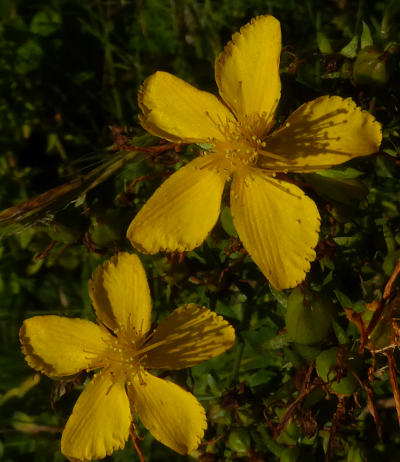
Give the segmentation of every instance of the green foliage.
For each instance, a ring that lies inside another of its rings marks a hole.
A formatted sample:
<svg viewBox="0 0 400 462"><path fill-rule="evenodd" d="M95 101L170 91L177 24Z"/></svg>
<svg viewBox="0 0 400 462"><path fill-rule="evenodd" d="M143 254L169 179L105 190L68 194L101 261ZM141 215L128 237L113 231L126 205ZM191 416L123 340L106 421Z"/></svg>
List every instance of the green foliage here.
<svg viewBox="0 0 400 462"><path fill-rule="evenodd" d="M94 319L86 285L94 268L118 250L133 251L124 236L129 222L164 179L198 152L195 145L150 156L133 148L159 145L138 125L137 91L145 78L158 69L169 71L202 88L215 92L213 61L231 35L255 15L269 13L281 20L284 46L281 63L282 97L278 112L278 123L301 104L326 93L352 98L384 124L382 152L327 171L293 177L317 203L323 220L316 259L302 287L281 293L270 287L241 245L231 219L228 197L224 197L221 219L203 246L183 255L140 255L151 285L155 324L180 304L192 302L210 307L235 325L238 344L226 354L188 370L171 373L170 378L193 391L207 410L208 430L195 458L201 462L232 461L322 461L328 452L331 461L399 460L400 437L385 353L398 347L397 312L390 303L399 297L398 282L362 354L357 353L362 339L360 328L372 321L374 304L383 302L383 290L400 257L400 190L398 157L400 142L399 2L342 0L334 2L263 0L194 1L64 0L41 1L3 0L0 6L0 210L9 209L0 215L0 431L0 460L63 461L59 451L60 432L81 389L84 377L61 383L42 376L39 383L19 352L18 330L24 318L40 314L56 314ZM192 460L164 448L138 423L139 443L147 462ZM106 459L120 462L139 460L130 441L125 448ZM379 414L382 439L371 415L371 392ZM343 380L352 382L343 392Z"/></svg>

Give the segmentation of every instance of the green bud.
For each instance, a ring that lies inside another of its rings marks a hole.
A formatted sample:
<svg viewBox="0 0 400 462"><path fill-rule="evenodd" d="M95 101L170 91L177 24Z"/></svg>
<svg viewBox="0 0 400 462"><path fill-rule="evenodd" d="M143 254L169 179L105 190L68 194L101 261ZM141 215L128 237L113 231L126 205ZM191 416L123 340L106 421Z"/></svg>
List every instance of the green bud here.
<svg viewBox="0 0 400 462"><path fill-rule="evenodd" d="M357 85L375 88L383 88L388 82L390 77L387 64L387 54L373 46L368 46L360 50L354 63L353 72L353 80Z"/></svg>
<svg viewBox="0 0 400 462"><path fill-rule="evenodd" d="M306 289L303 291L298 287L293 290L288 299L287 309L285 319L287 332L290 339L297 343L308 345L320 342L329 334L331 327L332 314L334 309L333 304L327 299L321 295Z"/></svg>

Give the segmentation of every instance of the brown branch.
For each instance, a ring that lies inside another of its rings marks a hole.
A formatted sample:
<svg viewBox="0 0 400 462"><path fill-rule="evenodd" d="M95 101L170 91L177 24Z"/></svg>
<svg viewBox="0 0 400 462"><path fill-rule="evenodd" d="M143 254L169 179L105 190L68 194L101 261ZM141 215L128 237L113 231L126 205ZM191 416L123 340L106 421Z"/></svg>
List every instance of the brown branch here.
<svg viewBox="0 0 400 462"><path fill-rule="evenodd" d="M392 387L396 410L399 424L399 428L400 426L400 393L397 380L396 373L395 362L392 351L387 351L386 355L388 359L389 374L390 380Z"/></svg>

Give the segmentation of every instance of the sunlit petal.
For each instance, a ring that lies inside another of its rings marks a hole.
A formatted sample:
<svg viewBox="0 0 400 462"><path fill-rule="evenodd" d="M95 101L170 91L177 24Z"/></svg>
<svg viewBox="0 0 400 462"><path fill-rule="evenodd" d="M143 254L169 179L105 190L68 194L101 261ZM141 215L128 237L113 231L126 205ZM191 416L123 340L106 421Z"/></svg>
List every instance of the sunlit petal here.
<svg viewBox="0 0 400 462"><path fill-rule="evenodd" d="M139 105L143 114L140 118L142 126L153 135L175 142L181 141L188 142L206 142L211 139L224 139L223 133L218 124L226 125L227 121L233 119L232 113L212 94L198 89L169 73L159 71L147 78L142 86L138 96Z"/></svg>
<svg viewBox="0 0 400 462"><path fill-rule="evenodd" d="M154 376L146 372L142 373L134 378L132 385L128 385L128 394L141 421L157 440L180 454L186 454L194 451L198 446L202 438L207 424L204 409L193 395L174 383Z"/></svg>
<svg viewBox="0 0 400 462"><path fill-rule="evenodd" d="M317 243L320 220L319 212L314 202L309 198L296 186L287 182L274 179L258 169L249 168L248 170L236 175L233 180L231 192L231 209L233 220L239 236L250 255L272 285L279 289L283 289L293 287L303 281L306 273L310 267L310 262L316 258L314 249Z"/></svg>
<svg viewBox="0 0 400 462"><path fill-rule="evenodd" d="M217 59L215 65L215 74L221 97L232 110L240 121L245 115L249 116L255 113L262 116L265 121L255 134L261 137L263 129L267 130L273 120L273 116L280 97L281 86L279 72L279 66L281 47L281 33L279 21L271 16L260 16L253 19L232 36L232 41L227 44L224 50Z"/></svg>
<svg viewBox="0 0 400 462"><path fill-rule="evenodd" d="M105 341L110 335L107 331L96 324L84 319L74 319L52 315L47 316L36 316L25 320L20 330L20 339L25 359L31 367L50 376L68 376L92 367L98 358L104 355L108 347Z"/></svg>
<svg viewBox="0 0 400 462"><path fill-rule="evenodd" d="M144 363L146 367L153 368L179 369L189 367L211 358L218 356L234 345L235 341L235 331L224 319L205 307L201 308L194 304L187 304L176 309L166 318L160 324L155 331L150 341L144 346L148 348L155 347L154 349L150 349Z"/></svg>
<svg viewBox="0 0 400 462"><path fill-rule="evenodd" d="M89 292L98 318L108 327L113 330L120 328L132 333L135 337L141 337L147 333L150 328L151 320L151 299L145 271L137 255L121 252L111 258L95 270L89 283Z"/></svg>
<svg viewBox="0 0 400 462"><path fill-rule="evenodd" d="M127 236L134 247L143 252L154 254L161 250L174 251L183 251L192 250L203 242L215 224L219 216L222 194L227 175L219 166L220 155L211 154L196 159L170 176L155 192L139 212L129 226Z"/></svg>
<svg viewBox="0 0 400 462"><path fill-rule="evenodd" d="M272 164L276 169L286 169L290 171L315 171L328 168L334 165L340 164L353 158L372 154L378 151L382 137L381 126L371 114L357 106L350 98L344 99L337 96L324 96L304 104L291 114L281 129L267 139L266 144L266 150L276 155L282 156L282 161L277 161ZM261 155L259 165L263 167L271 167L270 159Z"/></svg>
<svg viewBox="0 0 400 462"><path fill-rule="evenodd" d="M101 459L115 451L124 447L129 435L129 430L132 419L128 397L123 383L114 383L109 375L104 373L99 373L92 380L80 396L74 407L72 414L68 420L61 439L61 452L71 459L84 460Z"/></svg>

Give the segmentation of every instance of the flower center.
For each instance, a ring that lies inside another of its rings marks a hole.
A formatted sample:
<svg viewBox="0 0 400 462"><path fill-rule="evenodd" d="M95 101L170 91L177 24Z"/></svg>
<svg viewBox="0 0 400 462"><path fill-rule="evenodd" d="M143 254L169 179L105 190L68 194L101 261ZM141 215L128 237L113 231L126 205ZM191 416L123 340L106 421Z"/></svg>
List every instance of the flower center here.
<svg viewBox="0 0 400 462"><path fill-rule="evenodd" d="M112 334L108 333L104 340L108 347L105 353L98 356L98 361L93 365L91 369L102 369L111 375L112 379L115 383L122 381L129 385L136 374L140 377L140 373L144 370L146 357L148 352L163 345L166 341L165 339L155 343L146 344L153 334L151 333L147 335L135 336L130 332L125 329L117 329Z"/></svg>
<svg viewBox="0 0 400 462"><path fill-rule="evenodd" d="M265 140L267 131L267 123L261 115L255 114L245 115L240 121L231 119L224 121L220 120L216 121L208 114L207 115L218 128L219 132L223 135L223 140L211 139L210 142L214 147L214 151L225 157L224 167L227 171L228 176L232 175L237 169L256 165L260 154L267 155L273 160L276 156L265 151L267 144Z"/></svg>
<svg viewBox="0 0 400 462"><path fill-rule="evenodd" d="M129 382L131 377L138 373L139 373L143 356L140 352L140 347L144 340L135 340L132 335L128 335L127 331L115 331L116 336L111 336L107 343L109 344L109 348L103 359L104 363L103 367L109 370L112 377L115 382L121 379Z"/></svg>

